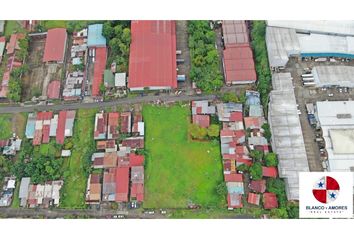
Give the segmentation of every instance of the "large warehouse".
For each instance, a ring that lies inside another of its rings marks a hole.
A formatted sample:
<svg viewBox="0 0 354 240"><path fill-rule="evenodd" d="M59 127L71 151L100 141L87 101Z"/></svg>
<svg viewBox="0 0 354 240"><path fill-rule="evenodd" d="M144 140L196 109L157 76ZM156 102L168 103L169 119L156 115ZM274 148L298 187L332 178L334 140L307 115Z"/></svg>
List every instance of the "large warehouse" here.
<svg viewBox="0 0 354 240"><path fill-rule="evenodd" d="M255 82L257 78L253 56L253 53L250 44L249 33L248 28L245 21L237 20L225 20L222 24L222 28L224 44L225 48L223 52L223 61L225 80L227 84L247 84Z"/></svg>
<svg viewBox="0 0 354 240"><path fill-rule="evenodd" d="M317 110L316 115L322 130L323 137L325 141L326 148L328 156L328 170L336 172L347 171L354 171L354 101L321 101L316 103Z"/></svg>
<svg viewBox="0 0 354 240"><path fill-rule="evenodd" d="M176 39L176 25L175 21L146 21L148 20L140 21L131 21L131 39L129 65L129 75L128 86L131 91L138 90L144 90L145 87L152 90L169 89L177 88Z"/></svg>
<svg viewBox="0 0 354 240"><path fill-rule="evenodd" d="M354 67L350 66L338 65L334 66L317 66L312 69L312 73L314 77L314 81L316 85L316 87L331 87L335 86L342 87L348 87L353 88L354 86Z"/></svg>
<svg viewBox="0 0 354 240"><path fill-rule="evenodd" d="M67 33L65 28L56 28L52 29L48 29L47 35L44 52L43 61L44 62L54 62L63 63L64 61L66 48L67 40Z"/></svg>
<svg viewBox="0 0 354 240"><path fill-rule="evenodd" d="M290 57L329 57L350 58L354 58L354 21L310 21L306 22L300 21L267 21L268 25L266 31L266 40L270 66L274 68L285 67Z"/></svg>
<svg viewBox="0 0 354 240"><path fill-rule="evenodd" d="M268 119L272 133L272 145L274 152L278 155L279 163L278 168L280 177L284 178L286 186L286 192L288 200L299 200L299 172L308 172L309 170L308 162L306 152L300 121L297 111L297 107L292 80L291 73L273 73L272 80L273 89L270 95Z"/></svg>

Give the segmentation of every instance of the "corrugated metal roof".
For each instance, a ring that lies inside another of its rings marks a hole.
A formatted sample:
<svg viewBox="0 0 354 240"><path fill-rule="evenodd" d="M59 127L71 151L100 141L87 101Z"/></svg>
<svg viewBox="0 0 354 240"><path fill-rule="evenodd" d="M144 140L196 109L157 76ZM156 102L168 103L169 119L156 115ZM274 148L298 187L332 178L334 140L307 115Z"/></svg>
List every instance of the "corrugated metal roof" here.
<svg viewBox="0 0 354 240"><path fill-rule="evenodd" d="M96 24L92 25L89 25L88 28L88 44L87 42L88 47L105 47L106 45L106 38L102 35L103 25L104 24Z"/></svg>
<svg viewBox="0 0 354 240"><path fill-rule="evenodd" d="M106 47L98 47L100 48L96 48L96 59L94 63L94 72L92 88L92 96L99 96L100 94L100 90L99 88L101 84L103 81L104 69L105 71L107 56L107 51Z"/></svg>
<svg viewBox="0 0 354 240"><path fill-rule="evenodd" d="M129 77L128 86L131 90L142 89L145 87L162 88L177 88L176 57L176 38L175 21L144 21L131 21L131 40L129 66Z"/></svg>
<svg viewBox="0 0 354 240"><path fill-rule="evenodd" d="M67 37L67 33L65 28L55 28L53 29L49 29L47 35L44 52L43 58L43 62L48 62L53 61L60 62L64 61L65 52L66 48Z"/></svg>

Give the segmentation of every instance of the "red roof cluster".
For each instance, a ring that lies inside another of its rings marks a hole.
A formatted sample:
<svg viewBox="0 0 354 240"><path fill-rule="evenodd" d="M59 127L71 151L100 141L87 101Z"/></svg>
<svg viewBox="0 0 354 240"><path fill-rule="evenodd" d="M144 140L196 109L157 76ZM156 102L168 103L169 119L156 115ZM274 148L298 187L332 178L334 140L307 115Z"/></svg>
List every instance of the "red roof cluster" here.
<svg viewBox="0 0 354 240"><path fill-rule="evenodd" d="M236 84L251 83L256 81L257 79L253 57L252 49L251 49L250 45L248 28L245 21L223 21L223 34L225 49L223 52L224 60L225 78L227 83L232 84Z"/></svg>
<svg viewBox="0 0 354 240"><path fill-rule="evenodd" d="M44 62L63 62L65 57L65 52L67 40L67 33L65 28L55 28L53 29L49 29L47 33L47 35L44 52L43 61Z"/></svg>
<svg viewBox="0 0 354 240"><path fill-rule="evenodd" d="M42 143L49 143L49 141L50 135L49 137L50 131L50 120L52 119L53 113L54 112L38 112L37 114L36 121L37 121L41 122L39 126L41 126L41 127L35 130L34 138L32 144L35 145L39 145Z"/></svg>
<svg viewBox="0 0 354 240"><path fill-rule="evenodd" d="M99 88L101 84L103 81L103 76L106 65L107 56L107 52L106 47L97 47L96 50L96 55L94 65L94 69L92 89L92 96L96 97L99 96L100 96L100 92Z"/></svg>
<svg viewBox="0 0 354 240"><path fill-rule="evenodd" d="M256 205L259 205L260 201L260 195L258 194L253 193L249 193L248 196L248 203Z"/></svg>
<svg viewBox="0 0 354 240"><path fill-rule="evenodd" d="M50 82L47 88L47 95L48 99L59 99L60 95L60 82L59 80L55 80Z"/></svg>
<svg viewBox="0 0 354 240"><path fill-rule="evenodd" d="M117 112L110 112L112 113L108 113L108 139L117 139L119 136L118 125L119 127L119 120L120 114Z"/></svg>
<svg viewBox="0 0 354 240"><path fill-rule="evenodd" d="M264 193L266 189L266 180L262 179L263 180L252 180L250 183L249 188L255 192Z"/></svg>
<svg viewBox="0 0 354 240"><path fill-rule="evenodd" d="M235 173L231 173L229 174L224 174L225 182L243 182L243 175L241 174Z"/></svg>
<svg viewBox="0 0 354 240"><path fill-rule="evenodd" d="M175 21L136 20L131 22L131 39L129 65L129 76L128 87L132 89L142 89L146 87L169 88L177 88L176 57L176 26Z"/></svg>

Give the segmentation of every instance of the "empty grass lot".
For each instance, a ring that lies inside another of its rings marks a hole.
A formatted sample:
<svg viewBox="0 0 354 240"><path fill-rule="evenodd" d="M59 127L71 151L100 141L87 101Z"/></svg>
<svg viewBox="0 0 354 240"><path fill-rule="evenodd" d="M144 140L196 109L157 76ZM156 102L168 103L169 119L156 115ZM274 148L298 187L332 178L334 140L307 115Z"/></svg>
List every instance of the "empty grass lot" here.
<svg viewBox="0 0 354 240"><path fill-rule="evenodd" d="M145 146L148 154L146 163L145 180L145 193L144 208L186 208L189 203L198 204L204 207L212 206L219 207L225 206L225 197L221 196L216 193L216 186L223 181L219 146L219 142L198 142L189 140L188 135L188 127L190 120L190 108L177 105L170 107L165 107L145 105L143 109L143 115L146 129L145 142Z"/></svg>
<svg viewBox="0 0 354 240"><path fill-rule="evenodd" d="M93 137L94 117L98 109L78 109L76 120L74 126L74 134L73 138L74 146L72 150L72 155L64 160L64 164L63 168L64 174L64 185L61 191L61 203L60 207L65 208L85 208L85 194L88 174L87 165L91 161L91 156L95 149Z"/></svg>
<svg viewBox="0 0 354 240"><path fill-rule="evenodd" d="M12 115L10 114L1 114L0 117L0 139L7 139L12 136Z"/></svg>

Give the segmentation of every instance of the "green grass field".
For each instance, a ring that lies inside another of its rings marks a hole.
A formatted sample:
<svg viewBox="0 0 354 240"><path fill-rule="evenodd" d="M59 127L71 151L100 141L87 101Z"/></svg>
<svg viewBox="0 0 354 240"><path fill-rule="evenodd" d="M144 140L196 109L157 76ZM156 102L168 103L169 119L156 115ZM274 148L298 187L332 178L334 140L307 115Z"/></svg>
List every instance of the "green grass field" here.
<svg viewBox="0 0 354 240"><path fill-rule="evenodd" d="M85 195L87 180L87 170L84 166L91 160L91 156L95 149L93 137L94 119L95 113L98 111L95 109L80 109L77 114L77 119L74 126L74 134L73 138L74 146L71 157L66 159L63 166L64 176L64 186L61 192L61 203L60 207L65 208L85 208Z"/></svg>
<svg viewBox="0 0 354 240"><path fill-rule="evenodd" d="M142 109L146 128L145 144L148 154L146 163L145 182L145 193L144 208L186 208L189 203L199 204L204 207L212 206L215 207L224 207L226 203L225 197L221 196L216 193L216 186L222 182L223 180L219 146L219 142L197 142L189 140L188 135L188 127L190 120L190 108L176 105L172 107L162 107L147 105Z"/></svg>
<svg viewBox="0 0 354 240"><path fill-rule="evenodd" d="M12 136L12 115L10 114L1 114L0 117L0 139L7 139Z"/></svg>

